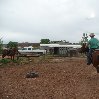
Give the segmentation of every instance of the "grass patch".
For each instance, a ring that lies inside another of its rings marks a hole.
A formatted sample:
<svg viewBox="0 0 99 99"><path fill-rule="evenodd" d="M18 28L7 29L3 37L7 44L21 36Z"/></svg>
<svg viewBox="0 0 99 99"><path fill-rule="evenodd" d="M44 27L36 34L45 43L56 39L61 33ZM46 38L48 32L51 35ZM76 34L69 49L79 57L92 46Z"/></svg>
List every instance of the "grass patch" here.
<svg viewBox="0 0 99 99"><path fill-rule="evenodd" d="M11 60L9 59L2 59L1 58L0 63L6 64L11 62Z"/></svg>

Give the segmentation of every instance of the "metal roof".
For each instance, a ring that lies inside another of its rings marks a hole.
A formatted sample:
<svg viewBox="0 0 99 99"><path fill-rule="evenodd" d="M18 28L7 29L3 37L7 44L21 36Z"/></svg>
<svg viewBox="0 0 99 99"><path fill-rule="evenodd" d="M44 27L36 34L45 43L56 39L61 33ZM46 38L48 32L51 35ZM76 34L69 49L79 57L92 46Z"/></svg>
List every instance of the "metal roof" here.
<svg viewBox="0 0 99 99"><path fill-rule="evenodd" d="M81 45L71 45L73 44L69 45L65 45L55 44L40 44L41 47L46 47L44 46L51 47L70 47L77 48L81 48Z"/></svg>

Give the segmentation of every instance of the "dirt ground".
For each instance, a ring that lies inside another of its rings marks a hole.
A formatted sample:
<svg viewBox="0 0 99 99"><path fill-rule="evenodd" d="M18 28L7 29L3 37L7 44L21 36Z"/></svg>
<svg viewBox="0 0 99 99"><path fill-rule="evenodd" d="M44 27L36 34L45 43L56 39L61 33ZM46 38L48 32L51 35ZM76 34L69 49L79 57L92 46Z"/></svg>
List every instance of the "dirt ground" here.
<svg viewBox="0 0 99 99"><path fill-rule="evenodd" d="M32 63L25 65L14 65L10 66L0 67L0 99L99 99L99 74L97 74L95 69L92 65L88 66L86 64L85 58L55 58L53 59L49 59L49 61L42 62L36 63ZM38 73L39 75L39 77L35 78L26 78L26 74L31 71L34 71Z"/></svg>

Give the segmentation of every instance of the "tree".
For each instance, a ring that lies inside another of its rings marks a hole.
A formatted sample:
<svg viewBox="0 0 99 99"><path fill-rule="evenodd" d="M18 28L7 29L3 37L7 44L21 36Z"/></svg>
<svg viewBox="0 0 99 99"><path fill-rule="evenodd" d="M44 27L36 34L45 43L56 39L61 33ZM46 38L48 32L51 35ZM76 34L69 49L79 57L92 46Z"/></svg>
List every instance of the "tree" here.
<svg viewBox="0 0 99 99"><path fill-rule="evenodd" d="M43 44L49 44L50 42L50 40L48 39L41 39L40 43Z"/></svg>
<svg viewBox="0 0 99 99"><path fill-rule="evenodd" d="M88 41L88 37L87 33L83 33L83 36L80 42L81 46L83 43L87 43Z"/></svg>
<svg viewBox="0 0 99 99"><path fill-rule="evenodd" d="M7 44L7 48L17 48L18 46L18 42L14 42L11 41Z"/></svg>

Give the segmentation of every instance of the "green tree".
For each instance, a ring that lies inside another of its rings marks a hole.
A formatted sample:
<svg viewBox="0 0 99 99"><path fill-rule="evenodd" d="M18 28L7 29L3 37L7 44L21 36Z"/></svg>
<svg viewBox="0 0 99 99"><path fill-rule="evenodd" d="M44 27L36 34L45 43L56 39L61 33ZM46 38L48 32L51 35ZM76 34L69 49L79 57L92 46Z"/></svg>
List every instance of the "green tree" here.
<svg viewBox="0 0 99 99"><path fill-rule="evenodd" d="M82 46L83 43L87 43L88 41L88 37L87 33L83 33L83 36L80 42L79 42Z"/></svg>
<svg viewBox="0 0 99 99"><path fill-rule="evenodd" d="M41 39L40 43L43 44L49 44L50 42L50 40L48 39Z"/></svg>
<svg viewBox="0 0 99 99"><path fill-rule="evenodd" d="M7 44L7 48L17 48L18 46L18 42L14 42L11 41Z"/></svg>

